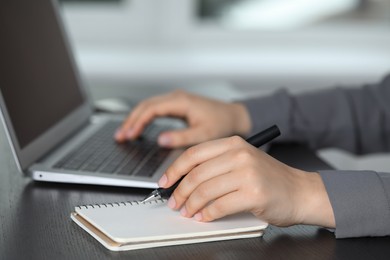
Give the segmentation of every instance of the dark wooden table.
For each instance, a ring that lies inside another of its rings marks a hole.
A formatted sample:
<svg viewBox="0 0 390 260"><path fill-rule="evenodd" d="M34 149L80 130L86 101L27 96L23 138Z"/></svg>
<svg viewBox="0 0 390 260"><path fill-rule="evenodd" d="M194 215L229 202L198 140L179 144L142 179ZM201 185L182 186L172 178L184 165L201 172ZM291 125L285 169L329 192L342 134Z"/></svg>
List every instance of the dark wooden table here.
<svg viewBox="0 0 390 260"><path fill-rule="evenodd" d="M1 145L0 172L0 259L134 259L311 259L390 259L390 238L367 238L336 240L331 232L314 226L295 226L288 228L281 228L270 226L262 238L246 239L150 249L122 252L112 252L106 249L93 238L71 221L69 215L75 205L103 202L110 202L139 199L147 194L150 190L97 186L77 185L34 182L17 171L8 146L4 139L4 133L1 129L0 143ZM300 145L286 144L271 147L270 154L291 165L309 170L330 168L330 166L319 159L315 153Z"/></svg>

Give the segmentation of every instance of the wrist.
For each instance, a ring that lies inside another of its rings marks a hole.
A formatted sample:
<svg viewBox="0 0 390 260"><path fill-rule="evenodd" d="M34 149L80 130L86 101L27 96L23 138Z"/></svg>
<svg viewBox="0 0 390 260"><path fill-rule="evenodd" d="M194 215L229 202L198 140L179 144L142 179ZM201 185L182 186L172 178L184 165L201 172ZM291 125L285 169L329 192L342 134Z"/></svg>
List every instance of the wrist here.
<svg viewBox="0 0 390 260"><path fill-rule="evenodd" d="M235 134L237 134L241 136L247 136L250 132L252 125L251 127L251 122L249 114L246 107L243 104L239 103L233 103L231 104L230 104L232 109L233 121L232 123Z"/></svg>
<svg viewBox="0 0 390 260"><path fill-rule="evenodd" d="M301 180L299 189L303 192L299 192L300 196L299 196L297 208L298 208L298 222L301 224L316 225L331 228L335 228L335 220L333 210L325 187L321 177L318 172L308 172L300 171Z"/></svg>

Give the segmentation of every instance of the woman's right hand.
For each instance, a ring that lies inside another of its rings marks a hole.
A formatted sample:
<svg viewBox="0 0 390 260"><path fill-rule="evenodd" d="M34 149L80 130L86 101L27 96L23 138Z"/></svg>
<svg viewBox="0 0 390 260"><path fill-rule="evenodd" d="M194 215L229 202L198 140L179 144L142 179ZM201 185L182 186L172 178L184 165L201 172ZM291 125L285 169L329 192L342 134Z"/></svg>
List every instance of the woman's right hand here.
<svg viewBox="0 0 390 260"><path fill-rule="evenodd" d="M184 129L171 130L160 134L158 141L159 145L166 147L173 148L194 145L206 141L236 134L243 136L249 133L251 126L250 117L244 105L237 103L227 103L191 94L178 90L165 95L158 96L147 99L138 104L124 121L122 125L117 131L114 138L119 142L129 140L133 140L139 137L145 128L154 118L168 116L180 118L184 119L187 123L188 127Z"/></svg>
<svg viewBox="0 0 390 260"><path fill-rule="evenodd" d="M180 210L180 214L185 217L193 218L198 221L207 222L240 212L251 212L260 219L270 224L280 226L287 226L298 224L318 225L330 228L335 228L336 224L333 210L325 187L319 172L308 172L288 166L253 146L240 137L234 136L202 143L189 148L180 155L167 169L158 182L160 187L165 188L170 187L183 176L185 176L173 193L168 202L169 207L176 210Z"/></svg>

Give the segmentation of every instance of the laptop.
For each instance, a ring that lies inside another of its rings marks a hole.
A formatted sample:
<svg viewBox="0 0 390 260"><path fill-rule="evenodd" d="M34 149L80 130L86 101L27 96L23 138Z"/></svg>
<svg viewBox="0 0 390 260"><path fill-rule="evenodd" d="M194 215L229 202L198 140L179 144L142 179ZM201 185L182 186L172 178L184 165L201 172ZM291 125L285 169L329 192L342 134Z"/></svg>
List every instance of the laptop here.
<svg viewBox="0 0 390 260"><path fill-rule="evenodd" d="M162 119L149 126L144 135L137 141L118 144L113 140L113 134L124 118L112 115L94 115L91 101L86 90L82 84L61 21L56 0L12 0L0 2L0 102L1 116L18 169L38 181L89 184L149 188L156 188L158 180L164 171L183 150L169 150L158 147L155 140L159 132L169 127L179 127L179 123L175 126L169 121Z"/></svg>

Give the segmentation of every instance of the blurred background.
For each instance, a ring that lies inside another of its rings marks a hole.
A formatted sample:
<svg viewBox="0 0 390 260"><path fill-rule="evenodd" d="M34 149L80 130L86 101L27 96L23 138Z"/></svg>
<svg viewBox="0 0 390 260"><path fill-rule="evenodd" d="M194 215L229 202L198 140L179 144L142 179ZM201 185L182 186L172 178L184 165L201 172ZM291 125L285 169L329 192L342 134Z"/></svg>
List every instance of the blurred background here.
<svg viewBox="0 0 390 260"><path fill-rule="evenodd" d="M294 89L321 87L337 84L351 84L377 80L390 69L390 1L386 0L163 0L60 0L63 13L81 67L88 82L98 85L115 86L123 84L130 85L153 85L157 84L184 85L190 81L223 80L242 88L263 89L285 86Z"/></svg>
<svg viewBox="0 0 390 260"><path fill-rule="evenodd" d="M216 89L227 86L240 95L264 94L283 86L294 92L338 85L351 86L377 81L390 70L390 0L163 0L59 0L63 17L82 73L88 86L108 92L111 88L126 89L133 88L136 97L139 88L164 90L177 87ZM341 159L335 164L344 164L347 159ZM343 157L334 156L333 161ZM351 162L346 167L351 168Z"/></svg>

